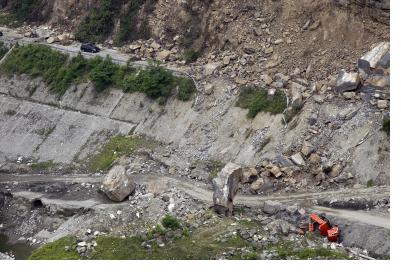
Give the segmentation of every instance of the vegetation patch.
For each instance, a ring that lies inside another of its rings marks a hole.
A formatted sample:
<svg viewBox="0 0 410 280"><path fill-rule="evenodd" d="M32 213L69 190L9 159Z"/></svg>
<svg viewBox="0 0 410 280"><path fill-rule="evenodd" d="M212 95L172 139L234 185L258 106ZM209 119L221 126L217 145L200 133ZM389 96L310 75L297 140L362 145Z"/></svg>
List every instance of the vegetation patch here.
<svg viewBox="0 0 410 280"><path fill-rule="evenodd" d="M55 163L52 161L45 161L47 162L42 162L34 163L31 165L31 169L34 171L47 171L52 169L56 167L56 163Z"/></svg>
<svg viewBox="0 0 410 280"><path fill-rule="evenodd" d="M248 86L242 88L240 92L239 98L236 104L236 106L249 110L247 116L250 118L254 118L258 113L263 111L268 112L272 114L279 114L283 113L287 106L287 99L285 93L277 90L273 97L268 97L268 93L266 89L258 87Z"/></svg>
<svg viewBox="0 0 410 280"><path fill-rule="evenodd" d="M0 26L14 27L18 27L20 25L17 21L12 15L8 14L0 14ZM0 2L1 4L1 0ZM1 5L0 7L1 9Z"/></svg>
<svg viewBox="0 0 410 280"><path fill-rule="evenodd" d="M55 126L53 127L39 129L34 131L35 133L41 136L47 137L55 130Z"/></svg>
<svg viewBox="0 0 410 280"><path fill-rule="evenodd" d="M1 71L11 74L27 74L33 77L42 77L48 85L52 84L55 79L56 75L62 67L67 62L67 56L56 51L52 51L50 47L39 44L34 45L29 45L15 48L5 60L1 66Z"/></svg>
<svg viewBox="0 0 410 280"><path fill-rule="evenodd" d="M0 61L4 56L5 55L6 55L9 50L10 49L6 47L3 42L0 42Z"/></svg>
<svg viewBox="0 0 410 280"><path fill-rule="evenodd" d="M181 227L181 226L178 220L174 217L168 214L162 218L161 223L165 228L169 228L170 229L175 230Z"/></svg>
<svg viewBox="0 0 410 280"><path fill-rule="evenodd" d="M3 25L12 27L16 27L22 24L24 21L37 20L42 17L41 12L44 12L44 7L41 6L39 0L0 0L0 8L7 8L7 14L0 15L0 25Z"/></svg>
<svg viewBox="0 0 410 280"><path fill-rule="evenodd" d="M182 101L189 101L195 92L196 91L196 87L195 84L192 79L184 77L178 77L180 78L176 78L177 88L178 86L178 99Z"/></svg>
<svg viewBox="0 0 410 280"><path fill-rule="evenodd" d="M118 10L118 4L116 5L113 0L101 0L98 7L94 7L89 14L79 26L75 33L76 39L82 42L101 42L108 37L108 35L113 31L115 15Z"/></svg>
<svg viewBox="0 0 410 280"><path fill-rule="evenodd" d="M119 30L115 37L114 42L115 45L120 46L126 42L131 40L140 39L149 39L151 36L151 31L148 22L147 17L153 10L157 0L131 0L127 9L121 14ZM143 10L141 14L143 15L141 19L139 16L140 10Z"/></svg>
<svg viewBox="0 0 410 280"><path fill-rule="evenodd" d="M294 259L294 258L302 260L321 259L333 259L331 260L338 259L336 260L345 259L351 259L348 254L340 251L325 248L321 247L317 248L310 248L296 249L291 242L283 242L276 246L276 250L280 259L286 259L290 258Z"/></svg>
<svg viewBox="0 0 410 280"><path fill-rule="evenodd" d="M382 127L382 131L384 131L389 137L390 135L390 117L386 116L383 118Z"/></svg>
<svg viewBox="0 0 410 280"><path fill-rule="evenodd" d="M185 51L183 55L184 59L186 63L191 63L197 61L201 54L200 52L195 50L191 48L186 50Z"/></svg>
<svg viewBox="0 0 410 280"><path fill-rule="evenodd" d="M14 110L10 109L4 112L4 114L8 116L13 116L17 114L18 113Z"/></svg>
<svg viewBox="0 0 410 280"><path fill-rule="evenodd" d="M81 54L71 59L67 56L44 45L28 45L15 48L0 67L0 72L8 74L27 74L33 77L42 77L49 87L52 92L59 95L63 95L71 85L76 84L90 80L93 84L97 92L101 92L111 87L121 89L126 92L141 92L153 99L159 99L166 101L174 91L177 92L177 98L182 101L189 101L196 90L194 82L190 78L182 77L175 77L173 73L157 63L152 63L145 69L137 69L130 67L130 65L121 66L113 62L109 56L104 59L99 56L89 59L85 59Z"/></svg>
<svg viewBox="0 0 410 280"><path fill-rule="evenodd" d="M140 138L136 137L124 136L115 136L108 141L103 147L101 152L92 158L89 166L90 170L94 172L99 171L104 171L110 168L114 162L116 160L122 156L130 154L136 150L136 148L143 144L145 142Z"/></svg>
<svg viewBox="0 0 410 280"><path fill-rule="evenodd" d="M175 86L175 79L172 73L168 70L162 67L158 64L153 63L146 69L140 70L137 75L133 74L127 76L124 82L124 92L131 92L138 91L143 92L149 97L155 99L161 97L168 98L171 94L172 91Z"/></svg>
<svg viewBox="0 0 410 280"><path fill-rule="evenodd" d="M65 237L53 242L44 245L38 249L33 252L29 259L32 260L79 260L80 258L79 254L75 250L76 241L76 237Z"/></svg>

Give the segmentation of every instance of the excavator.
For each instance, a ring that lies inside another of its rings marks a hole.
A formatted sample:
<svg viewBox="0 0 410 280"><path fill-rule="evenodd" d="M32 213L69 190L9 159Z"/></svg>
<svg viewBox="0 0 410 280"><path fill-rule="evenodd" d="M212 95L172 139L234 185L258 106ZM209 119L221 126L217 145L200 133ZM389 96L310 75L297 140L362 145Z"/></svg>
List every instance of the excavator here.
<svg viewBox="0 0 410 280"><path fill-rule="evenodd" d="M310 216L309 229L310 233L316 231L317 229L322 236L327 236L328 240L331 242L337 242L339 241L340 231L338 225L336 225L332 227L328 219L323 215L318 215L314 213L313 212Z"/></svg>

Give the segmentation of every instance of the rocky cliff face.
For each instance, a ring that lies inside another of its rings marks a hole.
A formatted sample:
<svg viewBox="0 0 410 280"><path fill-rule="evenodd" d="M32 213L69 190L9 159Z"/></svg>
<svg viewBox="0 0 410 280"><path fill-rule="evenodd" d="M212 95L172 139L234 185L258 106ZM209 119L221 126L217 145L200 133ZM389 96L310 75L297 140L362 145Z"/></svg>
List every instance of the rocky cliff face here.
<svg viewBox="0 0 410 280"><path fill-rule="evenodd" d="M158 157L166 166L176 166L182 171L195 161L212 159L224 162L231 161L245 165L257 165L265 159L293 164L286 159L293 157L307 161L297 164L301 175L295 179L297 184L306 186L308 181L319 185L325 175L315 166L325 163L335 168L333 179L338 178L340 184L358 182L365 184L371 180L378 184L389 184L389 151L388 136L380 130L384 116L388 111L389 87L386 81L376 90L359 89L354 93L337 93L333 92L339 70L357 71L357 60L377 43L389 40L389 27L380 16L374 21L376 13L389 14L389 1L334 1L326 0L240 1L217 0L213 1L171 1L159 0L151 2L151 9L140 9L140 18L147 17L153 38L146 40L135 40L123 46L121 50L138 59L158 58L162 51L169 52L164 60L184 70L196 79L200 90L194 101L187 103L171 100L163 107L141 95L124 93L114 89L103 96L96 97L90 84L72 88L60 98L52 94L41 81L19 76L10 79L2 77L0 87L2 107L1 154L3 161L21 155L44 161L51 160L64 163L86 158L100 147L95 142L104 143L110 136L118 134L143 134L164 143L164 149ZM240 88L243 84L283 89L291 97L297 95L304 101L304 107L288 126L284 126L281 115L259 114L253 120L246 117L247 111L235 106ZM63 30L73 31L100 1L55 1L48 1L43 14L45 22ZM201 57L189 66L184 65L182 53L185 48L201 49ZM121 14L129 8L131 1L115 1ZM306 146L313 147L317 156L310 159L310 152L301 156L297 155ZM119 19L116 14L113 35L108 36L105 47L111 47L110 41L118 30Z"/></svg>

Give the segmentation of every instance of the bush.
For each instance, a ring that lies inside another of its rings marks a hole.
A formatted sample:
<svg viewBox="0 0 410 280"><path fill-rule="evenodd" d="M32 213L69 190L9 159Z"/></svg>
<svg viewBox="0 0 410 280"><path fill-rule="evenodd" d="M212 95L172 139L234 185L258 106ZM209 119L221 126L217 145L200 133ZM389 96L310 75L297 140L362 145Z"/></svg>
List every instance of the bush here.
<svg viewBox="0 0 410 280"><path fill-rule="evenodd" d="M137 16L139 11L142 6L146 1L147 0L132 0L129 5L128 11L124 14L122 16L120 20L120 25L119 30L114 40L114 44L118 46L122 45L123 43L135 38L139 36L134 36L132 35L137 33L134 27L134 22L138 22Z"/></svg>
<svg viewBox="0 0 410 280"><path fill-rule="evenodd" d="M1 71L11 74L27 74L33 77L42 77L48 85L55 81L56 75L67 61L68 57L60 52L54 51L48 46L38 44L36 45L31 45L16 47L6 59L1 66Z"/></svg>
<svg viewBox="0 0 410 280"><path fill-rule="evenodd" d="M114 24L114 18L116 10L118 5L115 5L113 0L102 0L99 8L93 9L90 13L85 19L79 26L75 33L76 39L82 42L102 42L111 32L113 28Z"/></svg>
<svg viewBox="0 0 410 280"><path fill-rule="evenodd" d="M175 230L181 227L180 224L176 218L168 214L162 218L161 223L165 228L169 228L170 229Z"/></svg>
<svg viewBox="0 0 410 280"><path fill-rule="evenodd" d="M89 72L90 68L88 61L80 54L72 59L69 64L65 67L61 68L55 77L51 82L49 86L52 91L62 96L70 86L74 83L78 83L84 81L86 76Z"/></svg>
<svg viewBox="0 0 410 280"><path fill-rule="evenodd" d="M129 92L141 92L146 94L150 98L157 99L161 104L165 104L168 98L172 93L174 89L178 89L178 99L188 101L196 90L194 82L190 78L180 77L175 77L172 72L163 67L158 64L151 64L145 69L138 71L129 65L121 66L113 62L108 56L104 59L98 56L91 59L85 59L81 54L71 59L57 51L52 50L49 46L39 45L28 45L26 46L18 47L11 53L0 67L0 71L9 74L28 74L35 77L42 77L49 87L51 91L62 96L71 85L89 80L92 81L97 92L101 92L110 87L114 87Z"/></svg>
<svg viewBox="0 0 410 280"><path fill-rule="evenodd" d="M5 46L3 42L0 42L0 60L4 57L5 53L6 55L9 49Z"/></svg>
<svg viewBox="0 0 410 280"><path fill-rule="evenodd" d="M390 135L390 117L386 116L383 118L382 127L382 131L384 131L389 137Z"/></svg>
<svg viewBox="0 0 410 280"><path fill-rule="evenodd" d="M197 61L197 60L200 56L200 52L195 50L191 48L192 49L189 49L185 50L184 55L183 54L185 62L187 63L191 63Z"/></svg>
<svg viewBox="0 0 410 280"><path fill-rule="evenodd" d="M189 101L194 93L196 92L196 88L195 84L192 79L183 77L179 77L181 78L177 78L178 90L178 99L182 101Z"/></svg>
<svg viewBox="0 0 410 280"><path fill-rule="evenodd" d="M155 99L161 97L168 98L171 94L174 87L174 77L172 73L168 70L162 67L157 64L152 64L146 69L140 71L135 79L135 84L129 87L137 90L144 93L149 97Z"/></svg>
<svg viewBox="0 0 410 280"><path fill-rule="evenodd" d="M33 11L33 9L37 6L39 1L37 0L23 0L19 1L15 1L12 5L12 13L15 17L16 19L21 20L26 20L30 15Z"/></svg>
<svg viewBox="0 0 410 280"><path fill-rule="evenodd" d="M287 105L287 99L285 94L281 91L277 91L275 95L271 98L268 98L268 94L267 90L259 87L246 86L241 89L239 98L236 104L236 106L249 110L247 116L250 118L254 118L259 112L263 111L268 112L272 114L281 114L286 109Z"/></svg>
<svg viewBox="0 0 410 280"><path fill-rule="evenodd" d="M90 73L90 79L93 83L97 92L100 92L108 88L113 85L114 80L114 76L118 67L118 66L113 63L112 62L110 58L108 57L104 60L98 57L97 59L96 57L97 62L95 67L93 67Z"/></svg>

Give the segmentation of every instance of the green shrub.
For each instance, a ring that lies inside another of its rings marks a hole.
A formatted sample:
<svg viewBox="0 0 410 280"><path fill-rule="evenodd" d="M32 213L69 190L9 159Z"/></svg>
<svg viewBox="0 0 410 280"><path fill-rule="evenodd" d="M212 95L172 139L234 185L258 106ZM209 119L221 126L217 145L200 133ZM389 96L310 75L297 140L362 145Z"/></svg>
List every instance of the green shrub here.
<svg viewBox="0 0 410 280"><path fill-rule="evenodd" d="M40 5L39 0L0 0L0 9L4 8L8 8L8 15L2 15L0 21L0 25L5 25L14 27L18 25L24 21L32 19L38 20L40 15L39 14L39 9Z"/></svg>
<svg viewBox="0 0 410 280"><path fill-rule="evenodd" d="M168 214L162 218L161 223L165 228L169 228L170 229L175 230L181 227L181 226L178 220L174 217Z"/></svg>
<svg viewBox="0 0 410 280"><path fill-rule="evenodd" d="M184 77L179 77L181 78L176 78L178 87L178 99L182 101L186 101L190 100L193 94L195 93L196 89L195 83L194 83L192 79Z"/></svg>
<svg viewBox="0 0 410 280"><path fill-rule="evenodd" d="M197 61L197 60L200 56L200 52L195 50L191 48L186 50L185 51L183 55L184 59L186 62L187 63L191 63Z"/></svg>
<svg viewBox="0 0 410 280"><path fill-rule="evenodd" d="M137 15L140 9L145 2L147 0L133 0L129 3L129 7L127 11L121 17L119 30L115 37L114 42L115 45L120 46L125 42L138 37L134 35L136 32L134 28L134 23L139 20L136 19Z"/></svg>
<svg viewBox="0 0 410 280"><path fill-rule="evenodd" d="M390 135L390 117L386 116L383 118L382 127L382 131L384 131L389 137Z"/></svg>
<svg viewBox="0 0 410 280"><path fill-rule="evenodd" d="M82 42L102 42L111 32L114 26L114 20L118 5L115 5L115 1L111 0L102 0L98 8L94 8L90 13L79 26L75 33L76 39Z"/></svg>
<svg viewBox="0 0 410 280"><path fill-rule="evenodd" d="M54 80L52 80L49 86L52 91L60 95L64 94L67 89L74 83L81 82L85 80L85 76L89 73L90 67L88 61L80 54L72 59L69 64L65 67L61 68L56 75Z"/></svg>
<svg viewBox="0 0 410 280"><path fill-rule="evenodd" d="M71 59L57 51L53 50L48 46L40 45L28 45L15 48L0 67L0 71L9 74L28 74L34 77L42 77L53 93L63 95L71 85L80 83L88 80L92 81L97 92L101 92L110 87L114 87L129 92L141 92L153 99L158 99L159 104L165 104L168 98L172 93L174 89L178 89L178 99L188 101L196 90L194 82L190 78L180 77L175 77L172 72L163 67L158 64L151 64L145 69L138 71L129 65L121 66L113 62L108 56L104 59L98 56L91 59L85 59L81 54Z"/></svg>
<svg viewBox="0 0 410 280"><path fill-rule="evenodd" d="M3 42L0 42L0 61L9 50L4 44Z"/></svg>
<svg viewBox="0 0 410 280"><path fill-rule="evenodd" d="M34 171L45 171L50 170L56 167L56 164L52 161L49 161L45 162L34 163L31 165L31 169Z"/></svg>
<svg viewBox="0 0 410 280"><path fill-rule="evenodd" d="M38 44L34 45L29 45L18 47L16 47L6 59L0 67L1 71L11 74L27 74L33 77L42 77L47 84L51 84L56 77L56 75L66 62L69 57L59 52L54 51L48 46Z"/></svg>
<svg viewBox="0 0 410 280"><path fill-rule="evenodd" d="M247 253L243 255L241 255L241 259L244 260L257 260L259 259L259 255L255 252L251 252Z"/></svg>
<svg viewBox="0 0 410 280"><path fill-rule="evenodd" d="M16 19L21 20L26 20L30 15L33 11L35 7L39 4L38 2L40 1L36 0L22 0L20 1L14 1L12 5L12 9L11 10Z"/></svg>
<svg viewBox="0 0 410 280"><path fill-rule="evenodd" d="M285 94L281 91L277 91L275 95L271 98L268 98L268 93L266 89L261 88L257 87L248 86L241 89L239 98L236 104L236 106L249 110L247 116L250 118L254 118L260 111L268 112L272 114L281 114L286 109L287 105L287 99Z"/></svg>
<svg viewBox="0 0 410 280"><path fill-rule="evenodd" d="M118 66L113 63L112 62L110 58L108 57L104 60L98 57L96 59L98 62L95 67L93 67L90 73L90 79L93 83L97 92L100 92L108 88L113 85L115 72L118 68Z"/></svg>
<svg viewBox="0 0 410 280"><path fill-rule="evenodd" d="M135 80L135 85L132 87L137 90L144 93L149 97L155 99L161 97L168 98L171 94L174 87L174 77L172 73L168 70L163 67L156 64L152 64L146 69L141 70L138 74Z"/></svg>

